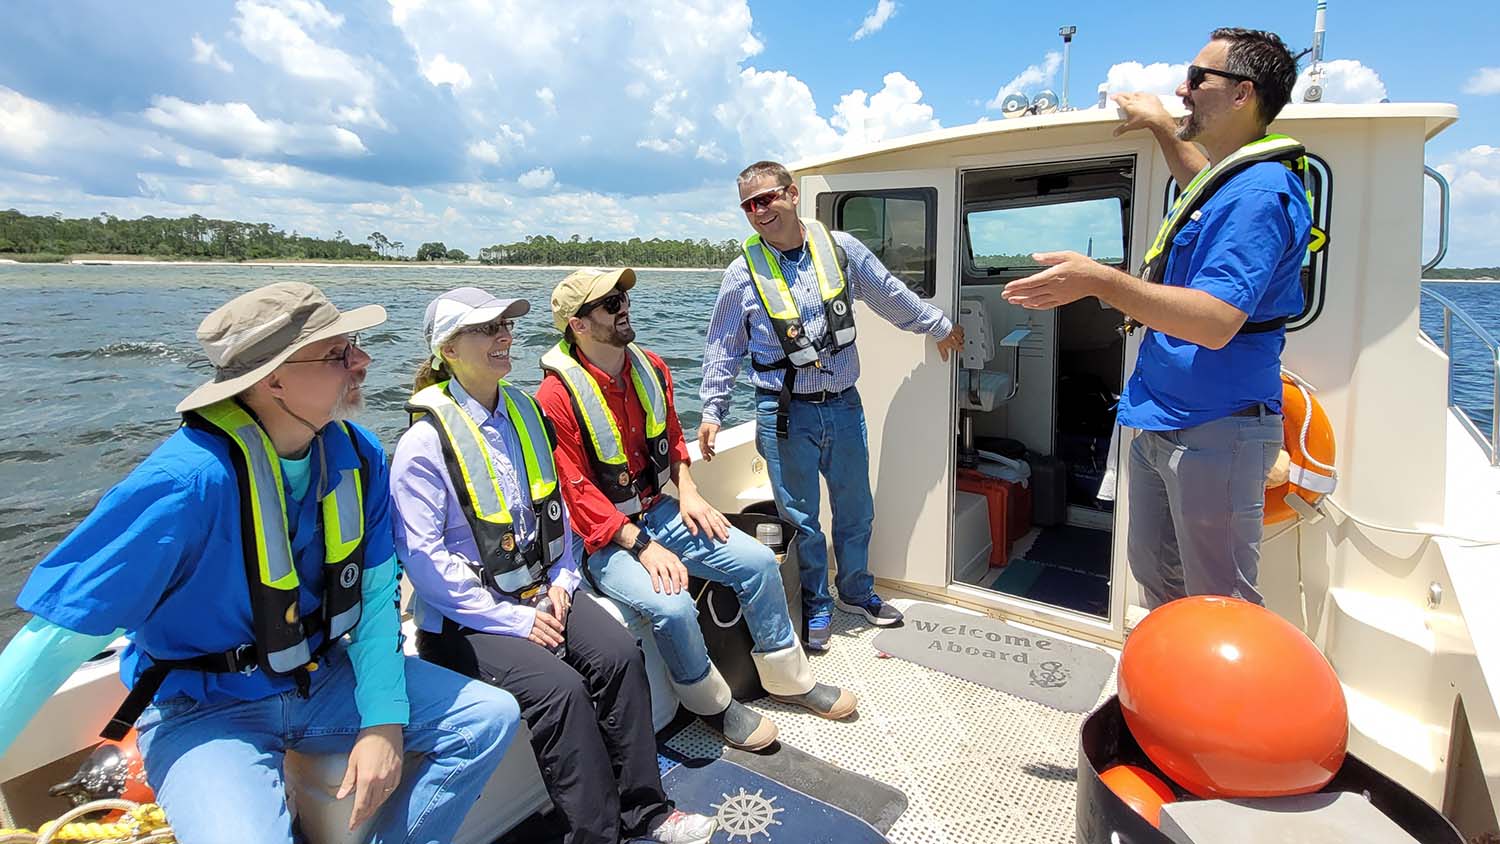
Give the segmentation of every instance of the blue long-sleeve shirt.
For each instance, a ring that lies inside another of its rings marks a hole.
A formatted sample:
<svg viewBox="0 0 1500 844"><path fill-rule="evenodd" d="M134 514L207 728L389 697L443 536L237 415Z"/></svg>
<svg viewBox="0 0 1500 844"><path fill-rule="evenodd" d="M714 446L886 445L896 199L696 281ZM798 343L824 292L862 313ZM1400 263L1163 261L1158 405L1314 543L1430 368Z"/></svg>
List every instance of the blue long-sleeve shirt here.
<svg viewBox="0 0 1500 844"><path fill-rule="evenodd" d="M446 466L438 432L433 424L414 424L400 439L394 452L391 474L397 554L413 587L412 612L419 629L439 633L445 616L469 628L487 633L528 637L535 619L535 610L483 586L474 570L481 560L476 541L464 515ZM455 379L449 383L453 399L475 421L485 438L491 461L513 517L519 541L530 542L536 538L537 520L532 507L520 438L501 401L494 413L471 397ZM548 580L572 593L579 584L581 542L575 537L565 507L564 516L565 549L561 560L548 571Z"/></svg>
<svg viewBox="0 0 1500 844"><path fill-rule="evenodd" d="M707 334L701 391L703 421L722 425L742 360L747 355L766 365L784 358L782 348L757 294L743 254L726 269ZM875 313L901 329L942 339L952 330L952 322L938 308L918 298L902 281L891 274L871 251L853 235L834 230L831 234L847 255L846 281L854 298L866 302ZM806 335L817 343L827 331L818 279L806 247L783 253L771 247L801 314ZM820 355L822 367L801 369L797 375L796 392L839 391L853 386L861 372L856 345L837 352L825 348ZM762 372L752 370L748 378L759 389L780 391L785 376L782 371Z"/></svg>

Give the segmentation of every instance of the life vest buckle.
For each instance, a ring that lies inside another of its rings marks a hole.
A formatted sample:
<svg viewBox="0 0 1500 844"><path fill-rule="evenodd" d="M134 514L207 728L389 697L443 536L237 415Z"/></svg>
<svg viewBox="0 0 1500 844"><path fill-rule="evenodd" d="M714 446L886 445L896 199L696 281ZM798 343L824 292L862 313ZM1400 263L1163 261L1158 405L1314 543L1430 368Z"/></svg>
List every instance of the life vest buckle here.
<svg viewBox="0 0 1500 844"><path fill-rule="evenodd" d="M241 674L248 677L257 670L259 666L254 652L256 647L252 644L244 644L237 647L227 654L230 670Z"/></svg>

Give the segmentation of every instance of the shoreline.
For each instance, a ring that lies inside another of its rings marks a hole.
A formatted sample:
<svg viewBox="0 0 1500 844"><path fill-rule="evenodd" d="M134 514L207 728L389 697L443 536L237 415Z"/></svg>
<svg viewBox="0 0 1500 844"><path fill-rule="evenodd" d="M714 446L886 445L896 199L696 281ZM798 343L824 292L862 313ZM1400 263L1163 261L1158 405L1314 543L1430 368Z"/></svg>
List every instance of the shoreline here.
<svg viewBox="0 0 1500 844"><path fill-rule="evenodd" d="M579 269L593 269L593 265L528 265L434 262L356 261L338 262L330 261L268 260L234 261L216 261L78 257L56 262L24 262L0 258L0 264L22 266L176 266L309 268L386 268L548 270L573 271ZM724 267L638 267L637 272L722 272Z"/></svg>

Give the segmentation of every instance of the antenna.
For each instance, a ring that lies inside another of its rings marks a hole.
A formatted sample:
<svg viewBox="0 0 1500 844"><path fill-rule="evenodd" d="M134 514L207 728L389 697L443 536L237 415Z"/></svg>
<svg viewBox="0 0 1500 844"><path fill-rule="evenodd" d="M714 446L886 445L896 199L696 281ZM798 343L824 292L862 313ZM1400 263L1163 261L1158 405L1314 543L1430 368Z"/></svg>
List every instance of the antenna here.
<svg viewBox="0 0 1500 844"><path fill-rule="evenodd" d="M1068 93L1070 62L1070 49L1071 41L1077 30L1076 26L1067 25L1059 28L1059 34L1063 39L1064 44L1063 63L1063 79L1062 94L1060 104L1063 111L1071 110L1068 101Z"/></svg>
<svg viewBox="0 0 1500 844"><path fill-rule="evenodd" d="M1321 82L1323 73L1322 64L1326 22L1327 0L1317 0L1316 6L1315 27L1309 75L1309 84L1304 93L1303 100L1310 103L1320 102L1323 92Z"/></svg>

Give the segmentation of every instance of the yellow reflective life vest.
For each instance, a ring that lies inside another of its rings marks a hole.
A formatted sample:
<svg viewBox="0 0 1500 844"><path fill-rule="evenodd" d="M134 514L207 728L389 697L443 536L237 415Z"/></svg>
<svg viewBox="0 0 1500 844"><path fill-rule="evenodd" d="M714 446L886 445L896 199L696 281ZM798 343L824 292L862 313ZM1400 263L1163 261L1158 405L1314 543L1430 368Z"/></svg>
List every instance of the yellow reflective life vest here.
<svg viewBox="0 0 1500 844"><path fill-rule="evenodd" d="M304 668L314 657L308 641L309 627L300 616L298 605L300 581L292 554L281 464L269 437L249 410L232 398L186 414L186 424L224 436L232 445L230 453L241 495L242 524L253 526L243 536L259 666L273 675L285 675ZM333 485L323 477L315 489L333 488L320 499L320 512L325 549L320 625L327 645L352 629L360 618L365 537L364 500L368 470L345 469ZM319 437L340 436L348 439L350 448L359 452L345 423L330 425Z"/></svg>
<svg viewBox="0 0 1500 844"><path fill-rule="evenodd" d="M856 338L852 301L846 281L840 249L825 226L815 219L802 219L807 234L806 245L818 279L826 327L824 336L816 342L808 337L801 314L775 256L757 233L752 235L743 242L743 251L757 295L768 316L789 367L799 368L818 365L820 350L830 347L837 351L853 344ZM757 361L758 369L766 364Z"/></svg>
<svg viewBox="0 0 1500 844"><path fill-rule="evenodd" d="M554 461L551 439L539 407L531 396L503 380L498 383L508 414L521 442L532 507L537 519L537 536L533 542L517 541L513 517L491 460L486 439L471 416L453 399L448 380L417 392L405 405L415 422L419 416L431 419L438 433L448 473L479 550L480 563L475 572L488 587L507 594L527 596L534 587L543 583L547 569L562 558L565 547L563 504Z"/></svg>
<svg viewBox="0 0 1500 844"><path fill-rule="evenodd" d="M670 447L667 436L667 407L665 377L634 342L627 345L632 384L645 412L648 466L635 477L629 472L627 447L621 435L619 423L609 409L599 385L573 356L571 344L564 340L547 352L540 361L543 369L558 376L566 387L580 430L586 434L583 441L598 486L621 513L634 515L642 511L645 500L665 487L671 476Z"/></svg>

